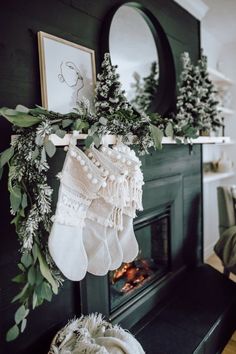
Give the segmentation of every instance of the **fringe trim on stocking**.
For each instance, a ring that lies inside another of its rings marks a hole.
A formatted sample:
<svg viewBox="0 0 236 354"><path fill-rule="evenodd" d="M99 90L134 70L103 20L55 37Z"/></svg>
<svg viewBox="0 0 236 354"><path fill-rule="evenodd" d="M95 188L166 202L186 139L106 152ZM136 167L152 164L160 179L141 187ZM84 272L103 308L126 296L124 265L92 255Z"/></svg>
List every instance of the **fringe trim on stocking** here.
<svg viewBox="0 0 236 354"><path fill-rule="evenodd" d="M108 179L107 182L106 188L101 188L98 193L99 195L100 196L104 198L104 200L111 204L112 204L119 208L122 208L126 206L128 201L129 201L129 187L126 179L122 178L122 180L114 180Z"/></svg>
<svg viewBox="0 0 236 354"><path fill-rule="evenodd" d="M123 209L122 209L115 207L112 212L111 217L110 215L110 220L112 224L112 227L116 228L117 230L122 231L123 229Z"/></svg>

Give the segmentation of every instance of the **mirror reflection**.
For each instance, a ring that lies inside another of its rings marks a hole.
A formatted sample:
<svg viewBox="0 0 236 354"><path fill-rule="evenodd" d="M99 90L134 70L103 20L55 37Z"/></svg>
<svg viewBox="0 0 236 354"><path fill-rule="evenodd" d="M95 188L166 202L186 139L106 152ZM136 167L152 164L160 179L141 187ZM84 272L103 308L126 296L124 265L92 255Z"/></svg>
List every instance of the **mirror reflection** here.
<svg viewBox="0 0 236 354"><path fill-rule="evenodd" d="M112 63L114 65L118 65L118 72L120 76L120 80L122 87L126 92L126 96L136 109L147 111L158 89L159 75L159 67L157 47L151 30L145 18L145 14L140 10L132 6L122 5L116 12L111 23L109 35L109 47Z"/></svg>

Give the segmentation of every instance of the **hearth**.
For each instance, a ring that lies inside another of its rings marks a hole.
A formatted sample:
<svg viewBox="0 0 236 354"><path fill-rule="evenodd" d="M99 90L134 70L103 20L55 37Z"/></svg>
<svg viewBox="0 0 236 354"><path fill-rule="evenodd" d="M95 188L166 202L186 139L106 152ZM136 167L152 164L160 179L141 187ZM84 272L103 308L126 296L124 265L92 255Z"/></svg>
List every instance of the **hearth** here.
<svg viewBox="0 0 236 354"><path fill-rule="evenodd" d="M88 274L80 285L81 307L82 313L100 312L114 323L120 323L126 328L130 328L146 314L154 308L167 296L170 296L171 287L177 279L183 264L183 204L182 175L176 175L174 176L148 181L144 184L144 193L143 197L144 205L144 211L139 214L134 222L134 229L139 245L140 252L135 260L129 263L125 263L118 269L103 277L98 277Z"/></svg>

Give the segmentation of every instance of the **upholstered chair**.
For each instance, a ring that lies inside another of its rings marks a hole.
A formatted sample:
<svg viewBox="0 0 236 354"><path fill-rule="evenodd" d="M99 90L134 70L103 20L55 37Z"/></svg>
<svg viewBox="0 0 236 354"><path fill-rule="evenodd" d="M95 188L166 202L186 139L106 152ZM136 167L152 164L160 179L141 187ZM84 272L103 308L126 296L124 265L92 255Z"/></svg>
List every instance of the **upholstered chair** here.
<svg viewBox="0 0 236 354"><path fill-rule="evenodd" d="M235 216L236 190L236 186L219 186L217 189L218 206L219 224L220 239L215 246L214 250L221 260L224 267L224 274L228 277L230 272L236 273L236 220Z"/></svg>

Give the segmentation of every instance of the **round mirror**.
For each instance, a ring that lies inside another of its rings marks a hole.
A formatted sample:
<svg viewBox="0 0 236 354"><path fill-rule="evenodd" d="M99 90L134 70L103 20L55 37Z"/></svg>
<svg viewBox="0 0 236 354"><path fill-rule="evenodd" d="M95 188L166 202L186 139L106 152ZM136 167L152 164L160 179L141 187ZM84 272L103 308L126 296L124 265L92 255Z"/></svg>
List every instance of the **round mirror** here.
<svg viewBox="0 0 236 354"><path fill-rule="evenodd" d="M171 100L173 104L173 93L175 90L175 74L172 56L169 44L164 32L156 19L149 11L134 3L128 3L121 6L113 13L109 24L108 45L111 58L112 64L118 66L117 70L120 76L120 81L129 101L136 109L146 111L154 111L164 115L169 109Z"/></svg>
<svg viewBox="0 0 236 354"><path fill-rule="evenodd" d="M125 90L127 99L138 109L142 109L145 111L149 108L153 99L153 96L158 88L159 74L159 62L157 49L154 37L141 11L133 7L127 5L123 5L117 10L112 20L109 35L109 46L112 63L118 65L118 70L123 89Z"/></svg>

